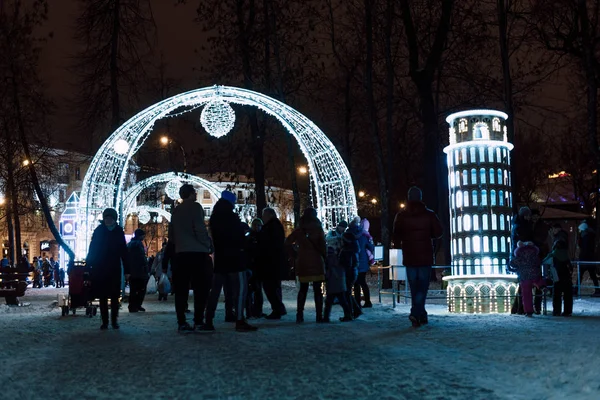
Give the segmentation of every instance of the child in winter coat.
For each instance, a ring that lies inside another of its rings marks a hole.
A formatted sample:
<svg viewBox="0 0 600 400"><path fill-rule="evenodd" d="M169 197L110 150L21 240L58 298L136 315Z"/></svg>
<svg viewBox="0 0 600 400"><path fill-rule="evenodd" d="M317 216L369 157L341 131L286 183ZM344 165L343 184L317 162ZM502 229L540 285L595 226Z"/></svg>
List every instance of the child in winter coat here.
<svg viewBox="0 0 600 400"><path fill-rule="evenodd" d="M564 309L562 316L572 316L573 303L572 276L573 268L570 261L568 251L568 247L566 242L562 240L557 240L554 245L551 253L541 262L545 264L548 260L552 262L552 267L555 271L553 302L553 316L561 316L561 304L564 299Z"/></svg>
<svg viewBox="0 0 600 400"><path fill-rule="evenodd" d="M545 287L545 282L542 277L541 272L541 265L538 255L540 250L531 242L525 242L519 241L514 252L514 256L511 260L508 269L518 274L521 289L523 306L524 311L528 317L532 317L533 313L533 299L532 290L534 286L541 288Z"/></svg>
<svg viewBox="0 0 600 400"><path fill-rule="evenodd" d="M330 322L330 315L334 299L337 298L344 311L344 317L339 319L341 322L353 321L351 310L348 304L346 294L346 273L345 269L340 263L334 247L328 247L326 266L326 280L327 294L325 304L323 322Z"/></svg>

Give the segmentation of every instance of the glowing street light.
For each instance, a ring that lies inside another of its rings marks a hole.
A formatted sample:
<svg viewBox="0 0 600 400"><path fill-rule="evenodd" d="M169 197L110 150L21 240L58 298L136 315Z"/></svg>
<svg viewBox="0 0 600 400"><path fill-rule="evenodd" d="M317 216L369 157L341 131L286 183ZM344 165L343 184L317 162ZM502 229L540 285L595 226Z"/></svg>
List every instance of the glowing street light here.
<svg viewBox="0 0 600 400"><path fill-rule="evenodd" d="M372 198L371 201L372 202L370 203L377 204L377 199L376 198Z"/></svg>
<svg viewBox="0 0 600 400"><path fill-rule="evenodd" d="M166 136L162 136L160 139L160 141L162 145L166 145L169 144L169 140L170 141L168 137Z"/></svg>
<svg viewBox="0 0 600 400"><path fill-rule="evenodd" d="M30 163L31 162L27 159L26 159L22 162L23 166L28 166Z"/></svg>
<svg viewBox="0 0 600 400"><path fill-rule="evenodd" d="M302 166L298 168L298 172L303 175L307 174L308 172L308 171L307 167L303 166Z"/></svg>
<svg viewBox="0 0 600 400"><path fill-rule="evenodd" d="M0 197L0 206L4 205L5 203L5 199L4 197Z"/></svg>
<svg viewBox="0 0 600 400"><path fill-rule="evenodd" d="M405 208L405 204L404 203L400 203L400 208L403 208L401 209Z"/></svg>
<svg viewBox="0 0 600 400"><path fill-rule="evenodd" d="M365 192L363 191L359 191L358 194L358 196L362 198L363 197L365 196Z"/></svg>

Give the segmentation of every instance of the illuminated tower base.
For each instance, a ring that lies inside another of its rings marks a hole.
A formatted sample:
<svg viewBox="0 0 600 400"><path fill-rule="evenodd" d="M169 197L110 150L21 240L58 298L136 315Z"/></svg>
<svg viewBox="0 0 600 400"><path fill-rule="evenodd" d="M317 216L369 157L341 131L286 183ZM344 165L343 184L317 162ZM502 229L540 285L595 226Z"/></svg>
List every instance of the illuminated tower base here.
<svg viewBox="0 0 600 400"><path fill-rule="evenodd" d="M512 245L511 240L512 191L510 171L510 152L514 146L507 139L506 114L495 110L469 110L450 115L446 120L450 125L449 145L443 150L447 155L448 171L452 267L452 275L444 278L448 285L447 291L449 311L464 313L509 313L518 287L516 276L507 270Z"/></svg>

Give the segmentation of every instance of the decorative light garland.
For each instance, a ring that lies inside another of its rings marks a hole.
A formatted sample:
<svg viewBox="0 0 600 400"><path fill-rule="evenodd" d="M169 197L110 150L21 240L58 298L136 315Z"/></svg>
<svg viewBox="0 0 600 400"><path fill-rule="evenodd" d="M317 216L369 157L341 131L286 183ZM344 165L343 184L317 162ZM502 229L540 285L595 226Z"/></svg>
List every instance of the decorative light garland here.
<svg viewBox="0 0 600 400"><path fill-rule="evenodd" d="M234 126L236 117L233 109L227 102L219 98L211 100L204 108L201 113L200 121L204 129L212 136L218 138L224 136L231 131Z"/></svg>
<svg viewBox="0 0 600 400"><path fill-rule="evenodd" d="M147 224L151 219L150 213L147 210L143 209L138 214L138 221L142 224Z"/></svg>
<svg viewBox="0 0 600 400"><path fill-rule="evenodd" d="M170 199L175 200L179 199L180 198L179 191L184 182L178 179L174 179L170 181L165 185L165 192Z"/></svg>
<svg viewBox="0 0 600 400"><path fill-rule="evenodd" d="M219 99L222 103L204 108L205 120L213 122L222 121L218 124L206 125L215 133L219 134L228 132L227 127L235 122L235 113L231 114L228 108L230 103L245 106L254 106L277 119L297 141L302 152L307 160L312 184L311 194L325 229L332 229L340 219L349 220L357 215L357 210L354 186L348 170L336 148L323 132L311 121L296 110L281 102L257 92L233 87L221 86L214 86L179 94L149 107L128 120L111 135L101 147L90 164L82 186L80 211L82 228L77 240L87 249L94 226L87 223L86 216L101 213L104 208L113 207L118 208L122 224L126 207L123 200L132 182L129 174L133 173L129 166L131 159L149 136L156 121L183 109L182 113ZM220 114L223 118L217 119Z"/></svg>

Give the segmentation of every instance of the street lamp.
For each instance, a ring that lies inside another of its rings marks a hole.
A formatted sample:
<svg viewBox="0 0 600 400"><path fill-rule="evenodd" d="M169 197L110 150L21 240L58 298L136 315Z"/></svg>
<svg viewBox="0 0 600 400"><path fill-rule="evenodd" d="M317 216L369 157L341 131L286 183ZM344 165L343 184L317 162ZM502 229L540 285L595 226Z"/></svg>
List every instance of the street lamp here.
<svg viewBox="0 0 600 400"><path fill-rule="evenodd" d="M184 148L180 144L175 142L170 138L167 136L163 136L160 138L160 142L163 146L167 146L173 143L177 144L181 150L183 157L183 172L187 174L187 163L186 154Z"/></svg>
<svg viewBox="0 0 600 400"><path fill-rule="evenodd" d="M372 204L377 204L377 199L376 198L372 198L371 201Z"/></svg>
<svg viewBox="0 0 600 400"><path fill-rule="evenodd" d="M400 208L404 209L405 208L405 204L404 203L400 203Z"/></svg>
<svg viewBox="0 0 600 400"><path fill-rule="evenodd" d="M298 172L303 175L307 174L308 172L308 171L307 167L303 166L302 166L298 168Z"/></svg>
<svg viewBox="0 0 600 400"><path fill-rule="evenodd" d="M22 165L26 167L27 166L31 163L30 162L28 159L25 159L22 163Z"/></svg>
<svg viewBox="0 0 600 400"><path fill-rule="evenodd" d="M358 194L358 196L362 198L363 197L365 196L365 192L363 191L359 191Z"/></svg>

